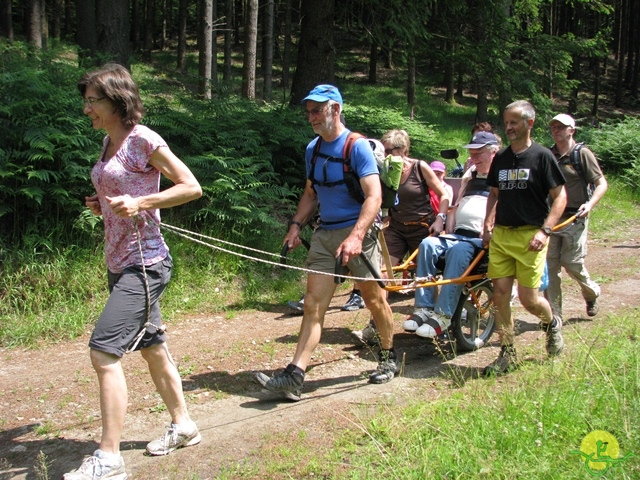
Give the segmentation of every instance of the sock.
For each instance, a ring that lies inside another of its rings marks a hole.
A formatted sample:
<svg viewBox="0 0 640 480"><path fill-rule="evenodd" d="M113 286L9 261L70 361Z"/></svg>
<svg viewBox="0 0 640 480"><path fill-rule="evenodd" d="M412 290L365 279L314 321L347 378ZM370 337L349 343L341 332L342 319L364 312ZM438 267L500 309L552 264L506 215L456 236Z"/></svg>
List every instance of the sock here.
<svg viewBox="0 0 640 480"><path fill-rule="evenodd" d="M98 458L104 461L107 465L116 465L120 463L121 459L121 453L112 453L106 452L98 448L93 455Z"/></svg>
<svg viewBox="0 0 640 480"><path fill-rule="evenodd" d="M361 296L361 291L358 289L353 289L352 292L352 294L356 294L360 296Z"/></svg>
<svg viewBox="0 0 640 480"><path fill-rule="evenodd" d="M288 373L298 376L302 380L304 380L305 373L304 370L293 364L289 364L285 369L285 372Z"/></svg>
<svg viewBox="0 0 640 480"><path fill-rule="evenodd" d="M397 359L397 355L395 350L396 349L392 347L391 349L381 349L380 352L380 356L379 354L380 361L384 361L388 359L391 360L395 361Z"/></svg>
<svg viewBox="0 0 640 480"><path fill-rule="evenodd" d="M198 428L193 420L187 420L189 421L184 421L178 424L173 423L176 427L178 431L187 434L193 433Z"/></svg>

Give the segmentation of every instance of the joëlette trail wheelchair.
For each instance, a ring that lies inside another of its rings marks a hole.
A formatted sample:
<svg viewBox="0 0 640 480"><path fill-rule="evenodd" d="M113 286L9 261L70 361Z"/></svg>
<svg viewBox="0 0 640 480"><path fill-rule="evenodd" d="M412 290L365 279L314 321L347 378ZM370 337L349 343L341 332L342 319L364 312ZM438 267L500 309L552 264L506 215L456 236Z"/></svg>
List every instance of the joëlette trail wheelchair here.
<svg viewBox="0 0 640 480"><path fill-rule="evenodd" d="M450 337L455 338L455 348L460 351L471 351L479 349L488 342L495 328L495 320L493 302L493 287L491 281L486 275L488 263L487 249L479 249L473 261L460 277L453 279L442 279L442 273L444 266L444 255L440 257L436 265L438 272L432 279L415 279L407 283L407 274L412 277L416 267L415 259L418 253L417 249L400 264L392 268L393 274L390 278L399 276L396 282L383 282L380 270L372 265L370 261L364 255L361 257L382 288L390 292L401 292L414 291L418 288L429 287L438 287L452 283L463 284L462 291L452 317L449 329ZM342 259L338 258L336 262L336 275L342 271ZM344 280L339 277L335 277L337 282ZM386 268L382 268L382 272L386 272Z"/></svg>
<svg viewBox="0 0 640 480"><path fill-rule="evenodd" d="M401 292L414 291L419 288L439 287L448 284L464 284L452 317L449 329L449 339L455 339L455 347L457 351L474 351L487 344L495 329L495 310L493 300L493 286L491 281L487 276L488 258L488 250L484 248L477 248L477 253L468 267L458 278L448 279L441 278L444 267L444 254L439 258L436 264L437 272L432 278L410 280L407 284L407 278L412 277L416 269L416 263L415 259L418 253L418 248L400 264L392 267L393 274L389 278L401 277L395 281L390 283L382 281L382 272L386 272L387 268L382 267L381 273L363 254L361 257L374 277L378 280L380 287L390 292ZM574 222L577 217L573 216L556 226L552 230L557 231ZM339 275L342 270L342 259L338 258L336 262L336 274ZM340 277L335 277L337 282L341 281Z"/></svg>

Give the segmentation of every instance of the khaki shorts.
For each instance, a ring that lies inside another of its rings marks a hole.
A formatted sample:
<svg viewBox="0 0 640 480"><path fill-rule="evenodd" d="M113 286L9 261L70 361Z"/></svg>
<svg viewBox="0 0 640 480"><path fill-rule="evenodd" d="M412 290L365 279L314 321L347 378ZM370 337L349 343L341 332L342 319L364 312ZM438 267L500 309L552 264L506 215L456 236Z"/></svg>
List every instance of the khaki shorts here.
<svg viewBox="0 0 640 480"><path fill-rule="evenodd" d="M489 255L488 278L494 278L515 277L519 284L524 287L537 289L540 287L546 260L547 246L540 252L529 251L528 249L531 239L541 228L534 226L511 227L495 226L489 246Z"/></svg>
<svg viewBox="0 0 640 480"><path fill-rule="evenodd" d="M339 246L348 236L354 227L350 226L345 228L330 230L319 228L314 232L311 239L309 252L306 261L307 268L320 272L335 273L336 269L336 252ZM364 236L362 247L362 251L367 257L375 268L380 269L382 258L380 245L377 236L378 229L373 228ZM350 259L347 265L347 269L351 272L352 276L375 279L360 256L358 256ZM340 273L346 274L344 267Z"/></svg>

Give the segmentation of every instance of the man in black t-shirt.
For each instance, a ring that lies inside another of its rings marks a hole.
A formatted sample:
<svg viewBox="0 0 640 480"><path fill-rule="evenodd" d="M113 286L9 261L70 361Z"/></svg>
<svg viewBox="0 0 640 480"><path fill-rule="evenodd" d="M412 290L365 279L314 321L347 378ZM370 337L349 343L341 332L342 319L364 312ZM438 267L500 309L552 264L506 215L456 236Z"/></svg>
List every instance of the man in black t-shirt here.
<svg viewBox="0 0 640 480"><path fill-rule="evenodd" d="M544 269L549 237L566 205L565 180L550 150L534 142L531 138L531 132L535 119L535 110L528 101L517 101L507 106L503 114L505 128L510 144L495 156L487 180L491 190L488 198L483 237L483 244L489 246L489 266L488 275L493 281L496 324L502 347L499 357L485 369L485 374L503 374L518 365L514 343L514 327L510 305L511 293L514 281L518 280L518 296L523 307L541 320L541 326L546 332L546 351L551 356L560 354L564 346L561 330L563 321L558 317L554 317L548 301L538 293ZM549 197L554 200L550 206L548 201Z"/></svg>

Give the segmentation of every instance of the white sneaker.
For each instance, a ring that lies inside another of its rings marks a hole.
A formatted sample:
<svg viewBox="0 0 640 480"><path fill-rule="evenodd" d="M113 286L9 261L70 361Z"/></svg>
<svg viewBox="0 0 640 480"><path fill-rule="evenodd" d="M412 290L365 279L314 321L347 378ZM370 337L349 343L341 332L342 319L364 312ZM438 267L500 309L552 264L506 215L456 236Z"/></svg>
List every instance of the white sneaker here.
<svg viewBox="0 0 640 480"><path fill-rule="evenodd" d="M160 438L149 443L146 448L147 453L155 456L166 455L175 450L182 447L197 445L201 440L201 436L194 422L192 421L187 425L183 426L172 423Z"/></svg>
<svg viewBox="0 0 640 480"><path fill-rule="evenodd" d="M128 476L125 470L124 462L121 455L112 455L104 454L106 453L99 449L91 456L86 457L79 468L63 475L63 480L101 480L105 479L118 480L127 480Z"/></svg>
<svg viewBox="0 0 640 480"><path fill-rule="evenodd" d="M437 314L435 312L431 312L429 318L424 321L426 322L415 331L416 335L427 338L434 338L442 333L447 330L451 323L451 319L443 315Z"/></svg>
<svg viewBox="0 0 640 480"><path fill-rule="evenodd" d="M414 312L403 324L403 330L410 332L415 332L418 328L422 326L433 312L433 310L425 307L419 307L414 310Z"/></svg>

